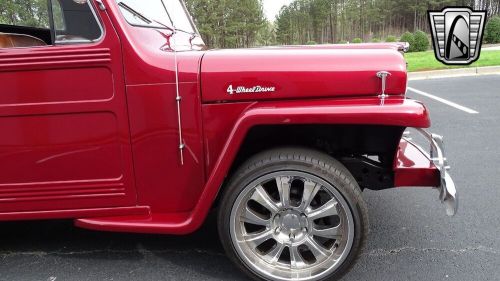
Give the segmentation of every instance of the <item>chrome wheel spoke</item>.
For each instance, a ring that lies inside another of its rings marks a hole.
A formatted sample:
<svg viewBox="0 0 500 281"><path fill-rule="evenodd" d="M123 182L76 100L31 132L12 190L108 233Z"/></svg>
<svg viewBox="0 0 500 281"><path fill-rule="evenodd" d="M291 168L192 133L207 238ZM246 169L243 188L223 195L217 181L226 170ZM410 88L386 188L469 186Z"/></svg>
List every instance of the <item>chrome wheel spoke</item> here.
<svg viewBox="0 0 500 281"><path fill-rule="evenodd" d="M304 189L301 204L299 208L300 210L305 211L307 207L309 207L312 201L318 192L321 188L322 187L318 184L311 181L305 181L304 184Z"/></svg>
<svg viewBox="0 0 500 281"><path fill-rule="evenodd" d="M255 188L255 191L251 198L251 199L255 201L264 207L268 210L273 214L279 211L279 209L277 205L261 185L260 185Z"/></svg>
<svg viewBox="0 0 500 281"><path fill-rule="evenodd" d="M308 212L307 213L308 218L313 221L317 219L326 217L338 215L337 208L338 203L335 199L331 199L331 200L327 202L323 205L316 209L312 210Z"/></svg>
<svg viewBox="0 0 500 281"><path fill-rule="evenodd" d="M263 256L264 259L268 262L273 264L277 263L282 253L286 246L285 244L277 242L273 249Z"/></svg>
<svg viewBox="0 0 500 281"><path fill-rule="evenodd" d="M315 257L317 261L320 261L324 259L330 255L331 253L330 251L326 249L321 245L316 242L313 238L309 237L308 237L305 242L305 244L309 249Z"/></svg>
<svg viewBox="0 0 500 281"><path fill-rule="evenodd" d="M306 264L303 258L299 252L298 245L292 245L289 247L290 255L290 265L292 269L295 269L304 267Z"/></svg>
<svg viewBox="0 0 500 281"><path fill-rule="evenodd" d="M267 230L257 233L248 234L244 235L244 238L245 242L250 243L254 245L254 248L258 247L260 245L270 239L273 238L272 232L273 231L265 229Z"/></svg>
<svg viewBox="0 0 500 281"><path fill-rule="evenodd" d="M244 222L256 225L264 226L268 226L270 223L270 219L265 219L263 218L252 210L247 206L244 211L241 217Z"/></svg>
<svg viewBox="0 0 500 281"><path fill-rule="evenodd" d="M338 226L336 227L327 228L323 229L319 229L315 227L313 227L312 231L312 235L321 237L329 239L335 239L337 240L341 238L342 236L340 233L340 227Z"/></svg>
<svg viewBox="0 0 500 281"><path fill-rule="evenodd" d="M280 198L281 204L283 208L286 208L290 207L290 195L291 181L291 177L276 177L276 182Z"/></svg>

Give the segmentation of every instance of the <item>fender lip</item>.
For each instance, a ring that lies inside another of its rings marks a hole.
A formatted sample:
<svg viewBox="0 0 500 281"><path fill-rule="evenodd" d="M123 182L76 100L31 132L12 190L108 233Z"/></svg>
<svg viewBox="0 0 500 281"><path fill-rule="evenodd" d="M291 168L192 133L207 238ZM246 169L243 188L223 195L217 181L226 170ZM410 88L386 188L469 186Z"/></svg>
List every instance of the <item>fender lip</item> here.
<svg viewBox="0 0 500 281"><path fill-rule="evenodd" d="M383 99L375 98L346 98L342 99L314 100L305 101L301 100L294 100L274 102L257 102L252 104L246 111L241 114L233 129L238 129L242 125L248 123L250 126L255 125L304 124L337 124L382 125L423 128L429 128L431 124L428 112L426 108L421 102L401 97Z"/></svg>

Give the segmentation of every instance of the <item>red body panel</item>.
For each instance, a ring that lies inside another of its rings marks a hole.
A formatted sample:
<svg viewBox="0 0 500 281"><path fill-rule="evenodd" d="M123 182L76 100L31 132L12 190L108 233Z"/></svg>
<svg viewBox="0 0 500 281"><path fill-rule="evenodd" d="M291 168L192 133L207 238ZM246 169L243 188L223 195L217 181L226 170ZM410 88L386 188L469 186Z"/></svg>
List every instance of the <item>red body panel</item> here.
<svg viewBox="0 0 500 281"><path fill-rule="evenodd" d="M440 173L432 162L422 154L420 150L415 147L412 143L402 140L399 146L394 169L395 187L422 186L427 186L438 187L440 184Z"/></svg>
<svg viewBox="0 0 500 281"><path fill-rule="evenodd" d="M136 200L128 118L120 41L105 13L100 19L107 32L105 37L98 43L75 46L0 49L0 77L2 88L0 100L0 171L0 219L4 218L3 213L16 212L27 212L136 206ZM34 213L32 219L40 217Z"/></svg>
<svg viewBox="0 0 500 281"><path fill-rule="evenodd" d="M406 63L401 53L390 49L366 49L302 48L265 48L261 49L227 50L210 51L204 56L201 70L203 102L238 101L249 101L275 99L305 99L325 97L354 96L372 96L376 94L381 94L381 80L375 75L380 71L390 71L392 77L388 80L386 94L393 95L405 95L407 82ZM235 89L242 86L248 88L256 86L276 88L274 92L228 94L228 89L230 85Z"/></svg>
<svg viewBox="0 0 500 281"><path fill-rule="evenodd" d="M262 49L203 52L190 45L191 36L178 31L173 37L171 31L133 27L124 20L115 1L105 0L106 10L97 9L105 32L103 39L94 44L17 49L0 49L0 79L3 83L0 104L0 220L74 218L79 226L98 230L184 234L194 231L202 224L249 130L257 125L334 124L378 125L425 128L430 126L428 112L421 103L403 98L406 88L406 66L396 44L343 46L289 47ZM397 185L433 183L417 178L423 175L430 179L434 168L402 163L395 166ZM275 93L249 95L231 95L226 92L229 83L249 87L257 85L276 87ZM176 100L177 78L181 102L180 118L184 145L184 165L180 162L178 114ZM391 96L383 101L379 97L382 82L376 76L377 71L391 71L387 92ZM407 149L396 158L402 160L412 151Z"/></svg>
<svg viewBox="0 0 500 281"><path fill-rule="evenodd" d="M186 47L189 37L182 33L177 33L176 38L170 37L170 31L131 26L121 17L121 13L117 10L116 3L112 3L108 9L121 37L124 59L132 148L139 205L148 205L154 213L175 213L189 211L193 209L202 191L205 178L200 91L199 86L199 67L203 52L191 51ZM186 146L184 166L180 164L176 99L175 59L170 43L175 41L182 51L177 53L179 76L179 90L183 99L181 104L183 135Z"/></svg>

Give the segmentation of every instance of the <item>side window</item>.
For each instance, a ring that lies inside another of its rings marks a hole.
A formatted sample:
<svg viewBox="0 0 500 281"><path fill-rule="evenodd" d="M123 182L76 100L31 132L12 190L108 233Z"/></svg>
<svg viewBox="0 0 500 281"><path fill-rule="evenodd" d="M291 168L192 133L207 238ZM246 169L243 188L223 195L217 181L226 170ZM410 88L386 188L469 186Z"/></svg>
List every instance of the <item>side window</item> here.
<svg viewBox="0 0 500 281"><path fill-rule="evenodd" d="M73 44L94 42L99 40L103 33L102 28L92 7L88 0L51 0L53 4L53 8L54 22L56 37L56 44ZM59 8L55 7L54 6L58 6L56 2L59 2Z"/></svg>
<svg viewBox="0 0 500 281"><path fill-rule="evenodd" d="M88 43L96 42L102 37L103 31L91 4L88 0L0 0L0 48L31 47L53 45L62 45Z"/></svg>

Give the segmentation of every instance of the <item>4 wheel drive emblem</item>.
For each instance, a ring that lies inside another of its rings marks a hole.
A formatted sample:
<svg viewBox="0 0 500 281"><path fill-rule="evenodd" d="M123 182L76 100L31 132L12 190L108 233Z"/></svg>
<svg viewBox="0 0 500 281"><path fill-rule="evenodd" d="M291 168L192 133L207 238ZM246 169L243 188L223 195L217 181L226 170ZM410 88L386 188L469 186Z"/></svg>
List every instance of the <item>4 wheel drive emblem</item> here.
<svg viewBox="0 0 500 281"><path fill-rule="evenodd" d="M472 63L479 59L486 17L486 11L474 11L467 7L449 7L439 11L429 11L429 18L432 34L434 49L436 58L445 64L454 65L467 65Z"/></svg>
<svg viewBox="0 0 500 281"><path fill-rule="evenodd" d="M243 94L248 93L246 94L259 93L271 93L276 91L276 87L267 87L259 86L261 85L251 87L239 86L235 87L231 84L232 85L229 85L227 89L227 93L231 95L236 94Z"/></svg>

